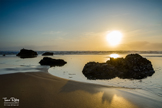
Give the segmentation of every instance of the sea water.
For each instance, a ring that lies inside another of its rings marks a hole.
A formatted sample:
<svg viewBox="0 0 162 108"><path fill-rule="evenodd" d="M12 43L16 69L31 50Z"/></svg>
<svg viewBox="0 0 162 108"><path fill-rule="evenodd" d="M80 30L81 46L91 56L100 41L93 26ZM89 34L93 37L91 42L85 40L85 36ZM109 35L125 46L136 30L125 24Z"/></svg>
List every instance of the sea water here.
<svg viewBox="0 0 162 108"><path fill-rule="evenodd" d="M58 56L55 58L60 58L65 60L68 63L61 67L53 67L49 69L49 73L55 76L68 79L73 80L84 82L99 84L104 85L116 87L132 88L141 89L151 92L161 97L162 97L162 54L140 54L144 57L151 61L155 72L151 77L148 77L144 79L139 80L121 79L117 77L113 79L107 80L88 80L82 73L84 66L87 62L95 61L96 62L105 62L110 59L110 55L70 55ZM125 54L119 54L120 57L124 57L127 55Z"/></svg>
<svg viewBox="0 0 162 108"><path fill-rule="evenodd" d="M56 59L63 59L68 63L63 66L59 67L58 66L54 67L44 66L40 66L39 61L44 57L40 55L44 52L42 51L43 52L39 52L39 56L35 58L22 59L18 57L16 57L16 52L10 54L5 56L0 55L0 74L7 74L21 72L38 72L40 68L49 68L48 71L50 74L55 76L67 79L83 82L91 83L109 86L115 87L128 88L139 89L144 90L153 94L162 99L162 53L160 52L144 52L139 55L141 55L151 61L152 64L155 71L155 73L151 76L144 79L139 80L121 79L117 77L113 79L107 80L88 80L82 73L82 71L86 63L91 61L100 62L105 62L110 59L111 54L118 54L119 57L124 57L128 54L131 53L135 53L133 52L88 52L60 52L55 52L55 56L49 56Z"/></svg>

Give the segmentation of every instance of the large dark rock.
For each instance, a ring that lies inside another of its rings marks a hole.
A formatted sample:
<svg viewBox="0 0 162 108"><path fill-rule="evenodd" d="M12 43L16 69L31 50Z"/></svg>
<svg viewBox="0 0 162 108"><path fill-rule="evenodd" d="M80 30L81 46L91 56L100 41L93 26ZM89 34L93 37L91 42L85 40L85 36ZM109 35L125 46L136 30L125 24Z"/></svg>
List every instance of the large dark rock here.
<svg viewBox="0 0 162 108"><path fill-rule="evenodd" d="M155 72L150 61L145 58L144 58L138 54L130 54L126 56L124 60L124 58L110 58L106 63L102 63L90 62L85 65L82 72L88 79L110 79L116 77L122 78L135 79L142 79L147 77L148 76L152 76L154 73Z"/></svg>
<svg viewBox="0 0 162 108"><path fill-rule="evenodd" d="M41 55L43 56L53 56L53 52L46 52Z"/></svg>
<svg viewBox="0 0 162 108"><path fill-rule="evenodd" d="M19 56L21 58L32 58L37 56L38 55L37 52L36 52L32 50L25 49L21 49L20 52L15 56Z"/></svg>
<svg viewBox="0 0 162 108"><path fill-rule="evenodd" d="M114 78L116 77L116 73L118 73L118 70L112 65L105 63L98 63L94 62L90 62L88 63L84 66L84 67L83 71L82 71L85 76L89 79L109 79Z"/></svg>
<svg viewBox="0 0 162 108"><path fill-rule="evenodd" d="M66 64L67 62L61 59L53 59L49 57L44 57L39 63L42 65L56 66L62 66Z"/></svg>

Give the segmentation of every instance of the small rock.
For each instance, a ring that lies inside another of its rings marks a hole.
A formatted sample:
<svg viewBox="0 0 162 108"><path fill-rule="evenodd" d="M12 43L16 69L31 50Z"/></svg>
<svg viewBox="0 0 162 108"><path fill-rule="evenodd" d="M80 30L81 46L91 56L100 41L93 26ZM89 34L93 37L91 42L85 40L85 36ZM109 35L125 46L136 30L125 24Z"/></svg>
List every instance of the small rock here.
<svg viewBox="0 0 162 108"><path fill-rule="evenodd" d="M46 52L41 55L43 56L53 56L53 52Z"/></svg>
<svg viewBox="0 0 162 108"><path fill-rule="evenodd" d="M52 67L53 66L62 66L66 64L67 62L61 59L53 59L49 57L44 57L39 63L42 65L48 65Z"/></svg>

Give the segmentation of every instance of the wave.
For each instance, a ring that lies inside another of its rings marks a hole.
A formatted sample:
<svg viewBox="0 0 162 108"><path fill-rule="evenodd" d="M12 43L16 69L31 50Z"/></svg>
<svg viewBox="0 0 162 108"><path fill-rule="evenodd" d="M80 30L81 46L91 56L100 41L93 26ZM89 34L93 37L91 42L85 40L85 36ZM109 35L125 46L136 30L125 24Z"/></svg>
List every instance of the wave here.
<svg viewBox="0 0 162 108"><path fill-rule="evenodd" d="M54 53L54 55L87 55L91 54L95 55L110 54L114 53L121 54L128 54L132 53L145 54L162 54L162 51L49 51ZM18 54L19 51L0 51L0 55L5 55L3 54L8 55L14 55ZM38 54L42 54L47 51L37 51Z"/></svg>

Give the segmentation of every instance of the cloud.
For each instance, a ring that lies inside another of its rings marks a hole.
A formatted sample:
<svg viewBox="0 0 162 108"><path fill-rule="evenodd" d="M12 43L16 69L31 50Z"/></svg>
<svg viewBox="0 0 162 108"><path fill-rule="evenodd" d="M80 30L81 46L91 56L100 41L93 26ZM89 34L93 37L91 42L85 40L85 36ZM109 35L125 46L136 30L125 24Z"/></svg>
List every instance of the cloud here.
<svg viewBox="0 0 162 108"><path fill-rule="evenodd" d="M135 42L131 42L126 44L122 44L120 48L127 50L162 50L162 43L153 43L146 41L133 41Z"/></svg>

